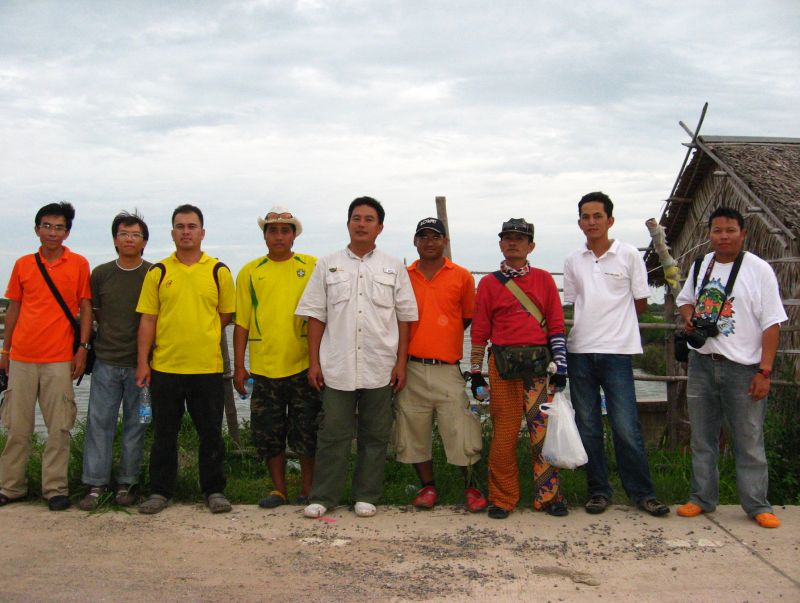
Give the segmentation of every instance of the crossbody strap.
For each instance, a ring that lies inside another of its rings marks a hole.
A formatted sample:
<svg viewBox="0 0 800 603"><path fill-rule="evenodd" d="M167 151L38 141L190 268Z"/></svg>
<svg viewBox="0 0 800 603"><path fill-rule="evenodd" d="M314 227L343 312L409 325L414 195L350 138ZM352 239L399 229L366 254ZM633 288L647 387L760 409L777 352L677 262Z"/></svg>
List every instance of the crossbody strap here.
<svg viewBox="0 0 800 603"><path fill-rule="evenodd" d="M493 274L499 281L505 285L512 294L522 305L537 321L547 336L548 331L546 320L541 311L533 301L516 283L513 279L508 278L500 272L494 272Z"/></svg>
<svg viewBox="0 0 800 603"><path fill-rule="evenodd" d="M725 286L724 295L719 313L717 315L714 324L718 321L723 307L732 292L738 273L742 263L745 252L741 251L735 260ZM698 298L702 293L708 283L716 260L714 255L710 261L706 271L698 293ZM697 275L697 271L695 274L695 282Z"/></svg>
<svg viewBox="0 0 800 603"><path fill-rule="evenodd" d="M36 262L43 277L51 292L66 316L73 328L77 330L79 329L79 324L75 317L72 314L66 303L49 275L40 257L38 252L34 254Z"/></svg>

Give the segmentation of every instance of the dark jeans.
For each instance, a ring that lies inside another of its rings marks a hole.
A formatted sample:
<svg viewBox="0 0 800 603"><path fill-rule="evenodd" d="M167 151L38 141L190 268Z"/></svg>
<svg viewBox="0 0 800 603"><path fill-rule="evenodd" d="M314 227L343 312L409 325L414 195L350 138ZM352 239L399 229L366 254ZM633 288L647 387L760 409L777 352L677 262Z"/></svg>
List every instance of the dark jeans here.
<svg viewBox="0 0 800 603"><path fill-rule="evenodd" d="M631 356L624 354L585 353L569 353L568 358L570 397L576 413L576 423L589 460L586 467L589 496L602 495L611 499L612 489L608 480L608 471L604 451L604 432L600 402L600 387L606 396L607 411L612 430L616 460L622 484L628 496L636 505L655 497L637 410Z"/></svg>
<svg viewBox="0 0 800 603"><path fill-rule="evenodd" d="M164 373L153 370L151 374L151 386L153 425L153 440L150 459L150 472L151 492L170 498L174 495L178 464L178 452L177 441L185 405L191 417L199 437L199 473L201 490L205 496L224 491L226 484L224 469L224 444L221 433L224 404L224 395L222 374L184 374Z"/></svg>

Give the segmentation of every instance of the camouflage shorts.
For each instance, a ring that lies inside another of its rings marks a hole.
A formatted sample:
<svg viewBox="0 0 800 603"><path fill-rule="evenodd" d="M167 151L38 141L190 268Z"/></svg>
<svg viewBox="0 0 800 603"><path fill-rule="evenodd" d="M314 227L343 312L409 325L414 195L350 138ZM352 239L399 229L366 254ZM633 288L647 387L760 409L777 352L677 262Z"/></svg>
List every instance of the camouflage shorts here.
<svg viewBox="0 0 800 603"><path fill-rule="evenodd" d="M267 459L274 457L284 452L288 440L289 447L299 455L311 456L315 454L319 415L321 404L320 395L309 384L307 378L307 370L295 375L275 379L253 374L253 389L251 397L251 426L253 443L260 457Z"/></svg>

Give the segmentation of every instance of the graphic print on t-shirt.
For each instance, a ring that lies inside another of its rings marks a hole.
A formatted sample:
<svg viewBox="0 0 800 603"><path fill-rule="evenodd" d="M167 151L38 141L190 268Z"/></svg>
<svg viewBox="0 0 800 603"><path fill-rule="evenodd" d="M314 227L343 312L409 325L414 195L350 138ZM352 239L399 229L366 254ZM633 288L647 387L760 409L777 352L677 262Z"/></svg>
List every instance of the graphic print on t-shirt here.
<svg viewBox="0 0 800 603"><path fill-rule="evenodd" d="M698 297L698 301L695 310L696 315L701 318L707 320L713 320L718 315L717 326L720 334L728 336L735 332L735 326L734 313L732 308L732 304L735 298L731 297L723 302L725 295L725 287L719 278L712 278Z"/></svg>

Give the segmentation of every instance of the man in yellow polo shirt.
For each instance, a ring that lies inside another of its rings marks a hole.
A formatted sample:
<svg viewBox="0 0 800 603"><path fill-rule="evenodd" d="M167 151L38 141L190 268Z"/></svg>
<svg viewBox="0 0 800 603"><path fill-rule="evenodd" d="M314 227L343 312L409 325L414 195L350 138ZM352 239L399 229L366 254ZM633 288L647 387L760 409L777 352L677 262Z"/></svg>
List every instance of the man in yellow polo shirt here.
<svg viewBox="0 0 800 603"><path fill-rule="evenodd" d="M200 485L209 509L215 513L230 511L231 505L225 497L224 448L221 432L224 402L223 363L220 345L221 331L230 321L236 304L233 279L228 267L200 250L205 233L201 209L191 205L181 205L173 211L171 233L177 252L151 267L144 281L136 310L142 315L137 336L137 384L141 387L149 386L152 398L153 438L150 460L151 496L138 507L141 513L156 514L168 505L174 493L178 460L177 440L185 404L199 435L199 469Z"/></svg>
<svg viewBox="0 0 800 603"><path fill-rule="evenodd" d="M234 336L234 385L241 394L246 394L244 382L250 375L253 380L251 400L251 425L253 442L259 455L265 459L274 489L258 503L262 508L272 508L288 503L285 474L286 442L300 456L301 474L301 489L296 503L306 505L312 482L317 431L317 418L321 405L320 395L309 384L307 375L309 363L308 352L307 321L293 314L316 263L316 257L293 252L292 247L296 237L302 233L302 223L284 207L272 207L265 217L257 220L269 253L246 264L238 274ZM250 373L245 367L245 353L249 341Z"/></svg>

